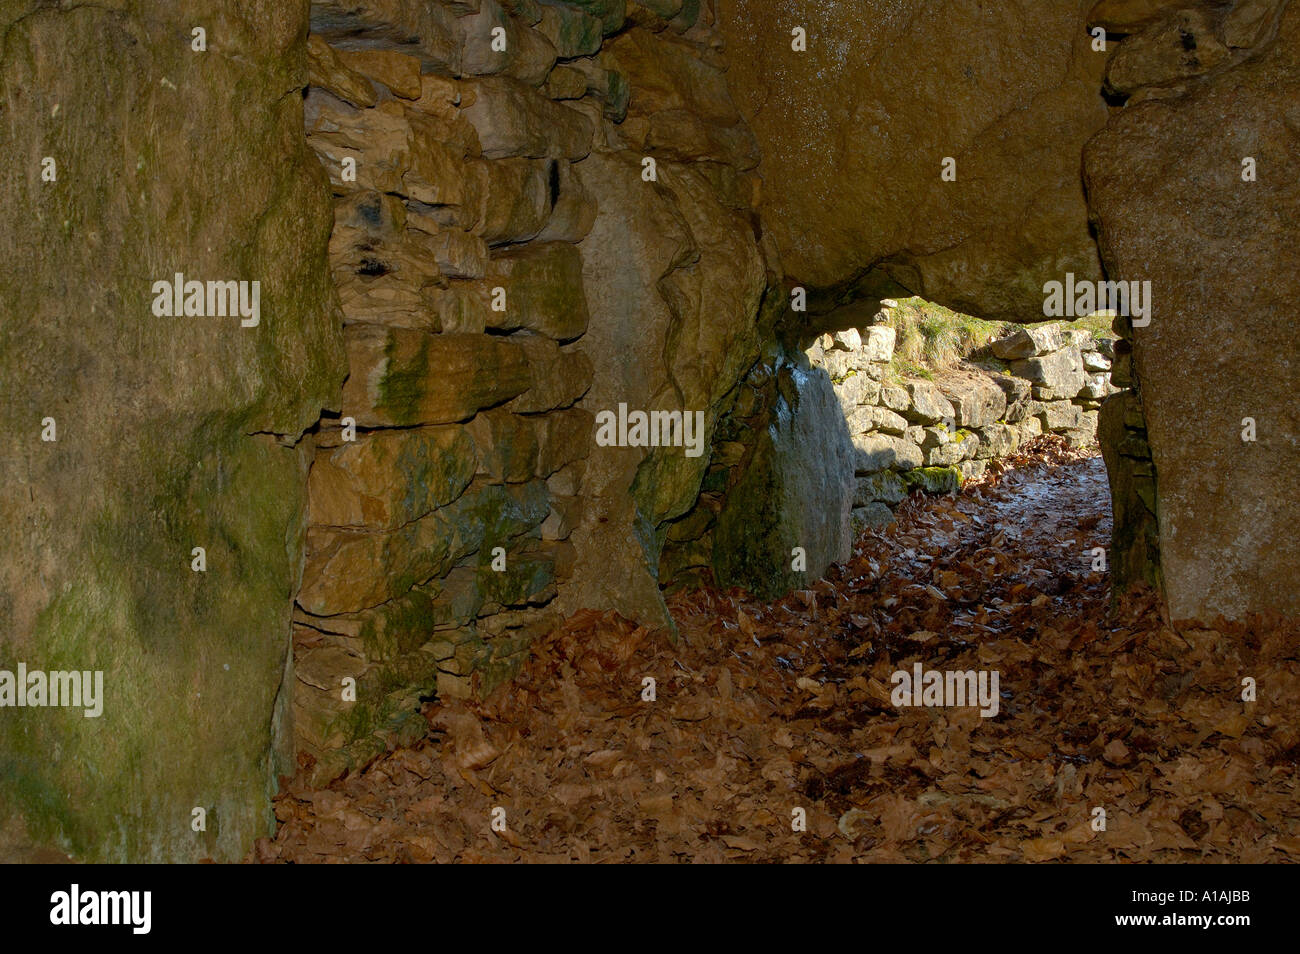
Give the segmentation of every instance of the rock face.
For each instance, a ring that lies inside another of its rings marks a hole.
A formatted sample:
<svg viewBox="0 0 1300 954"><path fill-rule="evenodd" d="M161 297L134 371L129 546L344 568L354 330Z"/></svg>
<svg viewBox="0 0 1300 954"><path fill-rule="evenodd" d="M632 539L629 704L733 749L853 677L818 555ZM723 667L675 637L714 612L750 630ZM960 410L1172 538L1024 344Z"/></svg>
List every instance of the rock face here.
<svg viewBox="0 0 1300 954"><path fill-rule="evenodd" d="M726 77L741 112L749 121L761 147L764 190L761 212L790 278L820 289L849 282L888 258L890 274L913 292L983 318L1042 321L1043 284L1068 272L1096 279L1101 273L1079 176L1079 154L1085 141L1107 122L1106 106L1098 94L1107 55L1093 50L1083 22L1092 0L1044 0L1034 3L990 4L972 0L910 0L874 5L869 15L832 2L797 11L763 0L719 0L719 20L731 65ZM807 52L792 51L794 27L807 31ZM955 159L956 181L942 180L944 158Z"/></svg>
<svg viewBox="0 0 1300 954"><path fill-rule="evenodd" d="M721 586L741 585L760 593L779 596L821 574L830 564L847 560L851 550L850 511L854 501L853 445L830 380L822 370L794 366L784 369L780 403L767 432L760 437L747 471L729 495L716 529L714 566Z"/></svg>
<svg viewBox="0 0 1300 954"><path fill-rule="evenodd" d="M1119 114L1087 148L1085 168L1090 198L1099 218L1101 250L1111 278L1151 280L1155 305L1149 326L1131 329L1134 362L1155 476L1161 566L1170 612L1174 619L1232 617L1263 610L1300 614L1300 598L1292 581L1300 552L1294 529L1300 516L1293 487L1298 449L1290 408L1300 388L1300 366L1292 317L1300 265L1294 225L1300 218L1300 6L1275 4L1259 17L1258 43L1235 53L1211 75L1187 86L1181 60L1148 79L1168 84ZM1232 10L1208 6L1200 12L1213 35L1239 23ZM1156 17L1149 28L1119 46L1163 36L1170 21ZM1243 440L1247 417L1255 421L1256 441ZM1248 157L1258 169L1256 181L1244 181Z"/></svg>
<svg viewBox="0 0 1300 954"><path fill-rule="evenodd" d="M591 321L586 339L595 367L594 384L580 405L593 414L628 408L703 414L706 447L734 389L759 355L759 306L769 282L768 266L751 223L753 144L727 94L719 64L701 54L713 33L703 23L679 37L676 30L629 32L608 45L601 61L627 78L631 93L625 122L604 127L604 145L573 169L599 210L593 228L581 244ZM573 586L561 594L560 605L568 611L588 606L612 607L628 617L667 625L656 569L669 524L695 506L710 459L687 456L682 448L593 447L580 489L587 504L586 517L573 535L577 556ZM657 183L646 182L643 156L657 157Z"/></svg>
<svg viewBox="0 0 1300 954"><path fill-rule="evenodd" d="M0 69L0 222L0 393L10 425L0 439L0 518L8 537L0 567L0 669L103 671L103 715L86 719L78 709L5 708L0 716L0 814L18 813L29 837L90 861L233 861L274 824L269 801L279 774L293 772L289 714L289 599L301 571L307 442L292 446L335 396L344 372L336 299L325 264L330 218L326 179L301 142L306 16L304 5L176 4L123 0L105 5L5 4L0 19L6 50ZM260 281L260 323L242 328L239 317L158 316L152 286L179 272L196 281ZM207 52L192 50L191 29L206 24ZM207 809L206 832L190 829L194 806ZM195 547L204 547L206 571L192 570Z"/></svg>
<svg viewBox="0 0 1300 954"><path fill-rule="evenodd" d="M419 696L485 693L515 672L531 639L569 611L595 606L658 625L668 624L656 572L669 525L698 503L716 425L759 352L759 306L771 276L753 224L755 144L729 99L708 20L697 5L639 13L635 26L622 31L624 4L505 4L315 4L305 130L334 186L336 224L329 255L342 304L350 375L323 426L311 478L307 559L295 617L294 710L299 748L314 761L312 779L322 783L420 728ZM596 420L621 410L683 414L693 427L670 447L596 442ZM340 702L340 679L356 679L357 703ZM505 52L484 44L498 26L506 32Z"/></svg>

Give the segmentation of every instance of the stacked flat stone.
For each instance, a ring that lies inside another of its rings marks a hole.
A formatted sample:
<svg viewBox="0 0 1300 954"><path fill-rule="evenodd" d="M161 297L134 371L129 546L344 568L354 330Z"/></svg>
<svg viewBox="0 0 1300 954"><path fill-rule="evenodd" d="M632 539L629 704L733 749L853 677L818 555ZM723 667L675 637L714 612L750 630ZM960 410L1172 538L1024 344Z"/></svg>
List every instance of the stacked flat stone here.
<svg viewBox="0 0 1300 954"><path fill-rule="evenodd" d="M349 372L335 418L322 421L310 477L306 563L294 613L295 729L299 748L318 759L317 783L366 761L406 732L422 733L418 698L433 687L443 697L485 693L517 672L531 641L578 607L608 604L637 619L666 618L653 564L631 541L645 514L664 525L695 501L710 458L660 450L639 498L627 491L646 454L593 446L594 410L618 407L701 410L711 434L728 395L759 354L755 318L769 276L749 218L757 198L756 146L733 106L696 4L478 0L357 4L313 2L304 115L308 142L330 179L335 203L329 262L341 305ZM357 680L355 704L338 691L345 678ZM658 162L656 181L643 179L645 155Z"/></svg>
<svg viewBox="0 0 1300 954"><path fill-rule="evenodd" d="M852 514L855 527L880 527L893 521L893 509L914 490L936 493L956 491L965 480L982 476L990 460L1014 454L1026 441L1045 433L1058 434L1077 447L1096 441L1098 412L1104 398L1118 390L1110 381L1114 342L1058 325L1024 328L991 344L994 361L939 373L934 379L906 378L892 382L885 375L894 352L895 332L884 324L823 335L809 351L811 360L830 375L854 444L857 485Z"/></svg>

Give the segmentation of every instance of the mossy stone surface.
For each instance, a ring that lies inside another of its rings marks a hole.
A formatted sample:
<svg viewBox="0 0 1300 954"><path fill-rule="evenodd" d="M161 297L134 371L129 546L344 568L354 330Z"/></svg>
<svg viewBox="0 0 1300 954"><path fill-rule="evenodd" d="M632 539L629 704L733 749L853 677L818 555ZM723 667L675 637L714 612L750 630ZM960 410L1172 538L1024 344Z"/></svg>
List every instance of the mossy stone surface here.
<svg viewBox="0 0 1300 954"><path fill-rule="evenodd" d="M291 445L337 396L344 371L337 305L325 263L331 216L327 179L303 143L300 87L305 83L306 5L117 1L98 5L5 4L0 11L0 86L7 100L0 124L0 220L19 225L0 234L0 400L13 424L0 435L0 520L9 536L0 563L0 603L8 622L0 647L0 668L103 670L105 711L97 720L65 708L6 710L0 720L0 813L17 812L31 836L82 861L237 861L273 824L269 799L290 762L286 680L291 602L302 558L306 458ZM238 317L156 317L151 286L180 272L189 280L261 281L260 324L243 329ZM207 28L207 53L190 49L194 24ZM40 421L56 419L58 441L40 441ZM43 156L57 160L57 181L40 180ZM191 830L192 808L207 808L206 832ZM206 548L206 573L190 569L195 546Z"/></svg>
<svg viewBox="0 0 1300 954"><path fill-rule="evenodd" d="M795 366L781 370L786 382L767 431L759 438L749 467L729 495L714 532L714 572L721 586L740 585L761 596L778 596L820 576L831 563L848 559L851 543L849 515L855 488L852 445L830 378L820 369ZM795 548L803 551L802 569L796 569Z"/></svg>
<svg viewBox="0 0 1300 954"><path fill-rule="evenodd" d="M960 468L953 466L921 467L904 473L903 479L909 490L920 490L926 493L935 494L955 493L961 488L963 480Z"/></svg>

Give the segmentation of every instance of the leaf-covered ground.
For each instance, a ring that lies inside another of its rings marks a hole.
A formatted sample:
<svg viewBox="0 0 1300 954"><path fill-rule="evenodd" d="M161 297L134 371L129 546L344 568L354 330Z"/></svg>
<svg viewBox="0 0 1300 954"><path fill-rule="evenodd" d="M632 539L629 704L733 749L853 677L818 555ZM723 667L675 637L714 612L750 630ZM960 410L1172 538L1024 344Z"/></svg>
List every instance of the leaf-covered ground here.
<svg viewBox="0 0 1300 954"><path fill-rule="evenodd" d="M292 862L663 862L1292 861L1300 859L1299 736L1300 634L1261 619L1249 626L1173 631L1141 595L1112 614L1106 573L1093 571L1093 547L1107 546L1111 524L1101 459L1074 454L1046 438L1005 472L953 498L915 498L903 505L897 526L859 539L854 559L808 590L769 605L737 593L695 592L671 599L679 642L609 615L580 613L538 647L522 678L484 703L431 705L429 738L319 792L292 781L277 802L279 833L257 845L250 860ZM974 708L898 708L890 703L891 675L920 662L927 669L998 671L1001 711L986 719ZM1256 702L1241 699L1246 676L1255 680ZM645 676L654 678L656 701L642 701ZM504 809L505 831L492 831L493 809Z"/></svg>

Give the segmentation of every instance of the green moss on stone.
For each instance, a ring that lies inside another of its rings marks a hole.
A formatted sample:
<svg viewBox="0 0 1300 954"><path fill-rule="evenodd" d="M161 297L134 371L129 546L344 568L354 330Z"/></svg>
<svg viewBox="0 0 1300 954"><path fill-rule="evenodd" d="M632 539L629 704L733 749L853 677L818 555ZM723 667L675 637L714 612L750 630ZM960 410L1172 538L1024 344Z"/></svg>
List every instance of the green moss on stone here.
<svg viewBox="0 0 1300 954"><path fill-rule="evenodd" d="M411 425L419 421L421 401L428 392L429 366L429 341L427 337L422 340L419 348L409 361L403 361L396 348L396 338L391 335L384 351L388 360L386 370L379 384L379 409L384 410L398 425Z"/></svg>
<svg viewBox="0 0 1300 954"><path fill-rule="evenodd" d="M486 600L508 607L518 607L525 606L555 582L554 563L549 557L541 554L519 553L507 555L506 570L499 571L493 570L490 561L479 567L479 583L481 591Z"/></svg>
<svg viewBox="0 0 1300 954"><path fill-rule="evenodd" d="M35 591L7 576L0 605L22 604L23 623L0 636L3 658L35 668L104 671L104 713L95 720L65 709L27 709L0 717L0 811L16 810L29 833L86 861L236 860L274 824L269 801L279 772L289 769L284 684L292 593L301 563L304 459L265 434L297 436L335 399L346 368L326 253L333 213L324 172L303 141L301 102L307 9L249 9L223 38L225 56L196 58L182 41L193 22L220 18L222 4L150 5L125 3L4 9L0 87L33 91L25 112L0 132L4 154L59 156L60 182L42 186L21 162L0 168L0 219L27 224L0 237L6 268L0 276L0 391L15 420L37 419L56 407L61 440L33 455L25 430L0 437L0 484L31 486L36 493L0 499L0 524L32 528L12 543L15 564L55 568ZM248 330L224 318L158 318L150 313L150 283L179 271L191 279L256 280L263 284L261 324ZM190 550L206 547L208 572L190 571ZM192 807L207 807L208 831L190 830ZM55 291L79 288L77 309Z"/></svg>
<svg viewBox="0 0 1300 954"><path fill-rule="evenodd" d="M902 476L909 491L920 490L926 493L935 494L955 493L962 486L963 480L960 469L953 466L946 467L924 467L905 472Z"/></svg>

